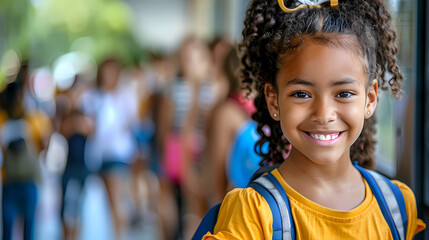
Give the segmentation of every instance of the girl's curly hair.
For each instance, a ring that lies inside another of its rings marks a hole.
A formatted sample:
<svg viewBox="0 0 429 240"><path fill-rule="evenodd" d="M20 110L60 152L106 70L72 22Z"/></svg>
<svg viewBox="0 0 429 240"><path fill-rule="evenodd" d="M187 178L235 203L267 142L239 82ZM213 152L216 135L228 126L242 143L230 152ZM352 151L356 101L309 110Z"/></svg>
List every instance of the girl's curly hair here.
<svg viewBox="0 0 429 240"><path fill-rule="evenodd" d="M261 137L255 146L256 152L264 158L260 165L269 163L276 164L284 161L284 155L290 151L290 143L284 138L280 128L280 123L272 119L268 111L264 93L264 87L267 82L276 87L276 79L279 69L280 56L291 54L298 46L295 42L301 38L310 38L330 44L337 41L333 41L339 34L355 36L361 48L356 50L366 61L366 70L369 83L376 78L381 89L385 90L389 88L394 96L399 98L402 92L401 86L404 79L396 62L396 55L398 51L396 44L396 33L393 27L390 13L383 0L340 0L338 6L334 8L324 7L320 8L302 9L289 13L283 12L279 6L277 0L252 0L248 7L244 24L243 35L243 40L240 44L242 71L242 77L245 88L250 92L254 89L258 92L254 102L258 110L253 116L254 120L258 122L258 132ZM362 133L351 148L351 161L358 161L361 166L371 168L374 162L375 128L375 116L365 121ZM269 151L264 153L261 149L268 142ZM267 126L271 129L270 133L264 130Z"/></svg>

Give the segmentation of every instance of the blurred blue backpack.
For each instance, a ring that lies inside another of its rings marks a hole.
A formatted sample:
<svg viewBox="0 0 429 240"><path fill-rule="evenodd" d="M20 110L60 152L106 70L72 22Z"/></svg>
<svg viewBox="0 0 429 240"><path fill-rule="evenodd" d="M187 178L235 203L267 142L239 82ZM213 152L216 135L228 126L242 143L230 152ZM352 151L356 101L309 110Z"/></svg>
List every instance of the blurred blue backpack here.
<svg viewBox="0 0 429 240"><path fill-rule="evenodd" d="M249 181L254 173L260 168L259 164L262 160L262 157L256 153L254 147L256 143L260 138L259 134L257 132L257 123L252 120L247 120L237 131L229 153L227 162L226 167L227 176L229 182L233 188L244 188L248 185ZM268 145L262 147L262 152L268 152Z"/></svg>
<svg viewBox="0 0 429 240"><path fill-rule="evenodd" d="M268 203L273 216L273 239L295 240L295 228L293 218L291 214L290 205L288 198L284 189L275 177L270 173L274 166L263 167L256 172L248 186L256 190ZM365 179L370 187L376 199L384 217L391 231L392 236L394 240L406 240L407 218L405 203L402 193L398 187L387 178L374 171L365 169L361 167L355 161L354 166L358 169ZM204 217L192 239L196 240L200 239L209 232L213 234L221 204L221 203L211 208Z"/></svg>

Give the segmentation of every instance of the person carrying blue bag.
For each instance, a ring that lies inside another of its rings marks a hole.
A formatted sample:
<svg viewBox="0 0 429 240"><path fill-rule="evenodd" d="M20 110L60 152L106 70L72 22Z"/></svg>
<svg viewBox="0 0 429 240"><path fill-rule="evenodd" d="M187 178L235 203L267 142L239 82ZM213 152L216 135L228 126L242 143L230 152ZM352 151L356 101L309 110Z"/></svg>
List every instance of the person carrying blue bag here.
<svg viewBox="0 0 429 240"><path fill-rule="evenodd" d="M389 89L396 98L401 96L404 78L396 62L396 35L388 8L383 0L300 0L296 1L252 0L246 13L243 41L240 45L243 81L250 91L254 85L257 92L255 103L257 111L252 117L258 124L258 132L261 136L254 149L260 149L263 144L268 142L268 152L257 152L264 158L262 165L280 165L262 173L245 188L237 188L228 193L221 204L209 211L197 230L194 239L376 239L411 239L426 227L422 220L418 219L415 198L411 189L400 181L390 180L370 169L374 163L375 131L375 112L379 87L383 90ZM269 136L262 130L268 126L271 130Z"/></svg>

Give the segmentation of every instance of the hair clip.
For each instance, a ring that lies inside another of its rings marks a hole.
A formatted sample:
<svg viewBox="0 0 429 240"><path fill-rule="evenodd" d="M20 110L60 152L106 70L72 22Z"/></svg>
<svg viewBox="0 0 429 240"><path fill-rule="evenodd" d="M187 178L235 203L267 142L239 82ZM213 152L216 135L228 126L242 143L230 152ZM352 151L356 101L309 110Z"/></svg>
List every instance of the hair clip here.
<svg viewBox="0 0 429 240"><path fill-rule="evenodd" d="M284 0L278 0L278 3L281 9L285 12L292 12L302 8L312 8L317 7L315 8L320 8L323 3L329 2L331 7L336 7L338 4L338 0L298 0L301 4L296 7L291 9L286 7L284 3Z"/></svg>

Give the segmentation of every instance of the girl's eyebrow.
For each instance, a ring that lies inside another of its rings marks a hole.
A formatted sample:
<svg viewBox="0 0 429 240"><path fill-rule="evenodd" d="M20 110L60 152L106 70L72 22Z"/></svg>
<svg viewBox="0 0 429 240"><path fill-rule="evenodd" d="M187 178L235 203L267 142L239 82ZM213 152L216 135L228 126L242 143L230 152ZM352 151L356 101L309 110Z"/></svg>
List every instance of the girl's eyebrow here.
<svg viewBox="0 0 429 240"><path fill-rule="evenodd" d="M356 79L349 77L347 77L339 81L332 83L332 86L339 86L349 84L355 84L359 86L361 86L360 85L359 81L355 80ZM302 85L309 86L313 86L315 85L311 82L298 78L293 78L295 79L291 79L287 84L287 86L294 85Z"/></svg>
<svg viewBox="0 0 429 240"><path fill-rule="evenodd" d="M355 79L350 77L347 77L339 81L333 83L332 86L339 86L349 84L355 84L359 86L360 86L360 82L356 80Z"/></svg>
<svg viewBox="0 0 429 240"><path fill-rule="evenodd" d="M295 78L291 80L287 83L287 86L294 85L299 85L314 86L314 84L308 81L302 79L296 78Z"/></svg>

